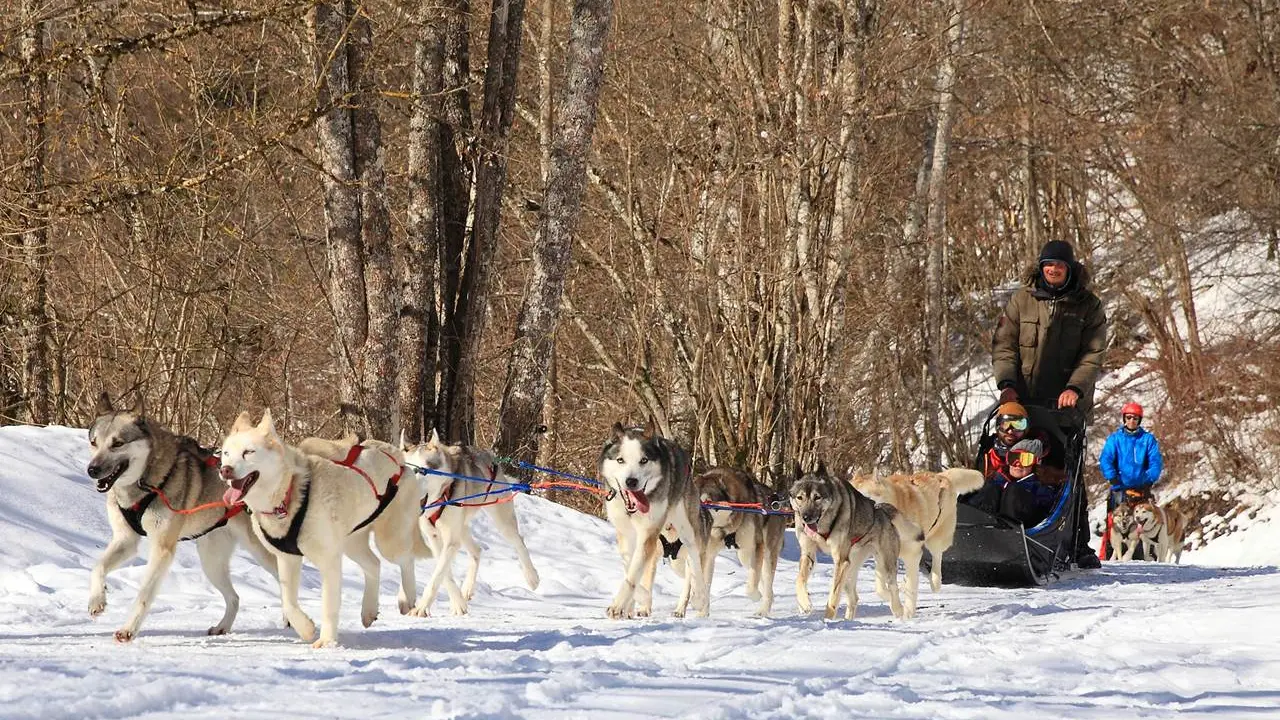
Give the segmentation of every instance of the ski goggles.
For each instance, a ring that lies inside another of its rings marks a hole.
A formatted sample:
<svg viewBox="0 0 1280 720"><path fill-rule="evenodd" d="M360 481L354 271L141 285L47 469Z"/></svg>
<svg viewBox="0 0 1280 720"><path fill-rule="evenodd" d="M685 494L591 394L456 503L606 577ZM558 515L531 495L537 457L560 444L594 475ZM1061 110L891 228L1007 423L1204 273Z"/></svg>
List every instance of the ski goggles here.
<svg viewBox="0 0 1280 720"><path fill-rule="evenodd" d="M1033 467L1038 459L1035 453L1028 451L1009 451L1007 455L1007 460L1010 465L1016 467Z"/></svg>
<svg viewBox="0 0 1280 720"><path fill-rule="evenodd" d="M1004 415L997 418L997 428L1000 430L1014 430L1023 431L1027 430L1029 426L1029 422L1028 418L1024 417Z"/></svg>
<svg viewBox="0 0 1280 720"><path fill-rule="evenodd" d="M1141 415L1130 414L1122 415L1122 421L1127 421L1131 419L1136 420L1140 423L1142 422L1143 418Z"/></svg>

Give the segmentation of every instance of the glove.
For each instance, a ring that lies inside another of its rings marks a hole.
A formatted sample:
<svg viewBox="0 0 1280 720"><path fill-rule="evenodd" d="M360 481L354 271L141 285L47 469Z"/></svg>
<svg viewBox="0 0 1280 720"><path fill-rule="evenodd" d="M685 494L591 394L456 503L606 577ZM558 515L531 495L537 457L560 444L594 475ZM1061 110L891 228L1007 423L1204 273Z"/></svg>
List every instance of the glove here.
<svg viewBox="0 0 1280 720"><path fill-rule="evenodd" d="M998 403L1001 404L1018 401L1018 394L1014 387L1006 387L1001 391L998 399Z"/></svg>

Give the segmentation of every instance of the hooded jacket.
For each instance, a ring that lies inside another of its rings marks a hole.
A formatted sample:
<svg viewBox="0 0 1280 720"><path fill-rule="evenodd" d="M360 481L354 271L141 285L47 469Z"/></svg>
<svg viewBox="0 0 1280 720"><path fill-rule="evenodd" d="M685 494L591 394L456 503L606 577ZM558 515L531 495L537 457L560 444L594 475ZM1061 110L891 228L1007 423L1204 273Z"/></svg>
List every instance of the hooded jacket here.
<svg viewBox="0 0 1280 720"><path fill-rule="evenodd" d="M1099 458L1100 471L1114 489L1122 489L1148 487L1156 483L1162 473L1163 462L1158 443L1153 435L1141 427L1131 433L1121 426L1107 438Z"/></svg>
<svg viewBox="0 0 1280 720"><path fill-rule="evenodd" d="M1092 407L1095 384L1100 374L1106 346L1107 318L1101 301L1089 288L1091 276L1085 267L1077 262L1071 264L1071 274L1063 287L1056 290L1044 285L1038 266L1014 293L1006 305L995 330L992 347L993 368L998 388L1014 387L1021 401L1055 408L1057 397L1066 389L1076 390L1080 397L1078 407L1085 413Z"/></svg>

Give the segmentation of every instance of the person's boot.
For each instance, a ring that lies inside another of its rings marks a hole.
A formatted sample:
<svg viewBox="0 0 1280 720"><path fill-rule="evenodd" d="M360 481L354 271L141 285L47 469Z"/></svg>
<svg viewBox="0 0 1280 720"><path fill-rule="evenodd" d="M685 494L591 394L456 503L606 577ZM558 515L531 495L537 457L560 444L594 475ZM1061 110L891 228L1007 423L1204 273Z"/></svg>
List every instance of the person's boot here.
<svg viewBox="0 0 1280 720"><path fill-rule="evenodd" d="M1075 563L1079 569L1101 569L1101 563L1096 553L1093 549L1086 545L1076 551Z"/></svg>

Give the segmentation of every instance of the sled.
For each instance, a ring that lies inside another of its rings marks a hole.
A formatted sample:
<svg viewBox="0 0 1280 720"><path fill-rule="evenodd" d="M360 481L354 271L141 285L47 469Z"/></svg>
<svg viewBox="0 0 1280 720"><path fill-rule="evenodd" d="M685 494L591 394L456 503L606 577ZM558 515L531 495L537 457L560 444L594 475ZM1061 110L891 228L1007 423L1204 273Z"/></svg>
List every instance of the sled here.
<svg viewBox="0 0 1280 720"><path fill-rule="evenodd" d="M992 514L961 501L957 507L957 526L953 544L944 557L942 581L946 583L973 586L1028 587L1048 585L1071 565L1075 545L1076 514L1081 506L1080 497L1085 491L1083 474L1085 450L1086 424L1080 413L1073 410L1060 411L1034 406L1026 406L1031 427L1045 430L1057 447L1050 449L1050 459L1056 452L1067 474L1051 513L1036 526L1027 528L1016 520ZM982 469L982 457L995 441L989 430L995 415L994 410L984 422L976 460L978 469Z"/></svg>

